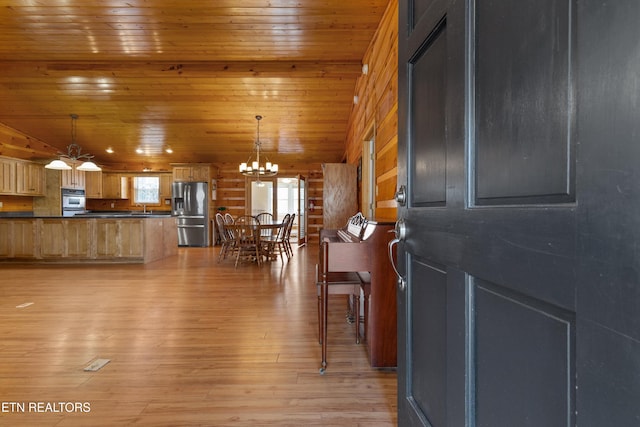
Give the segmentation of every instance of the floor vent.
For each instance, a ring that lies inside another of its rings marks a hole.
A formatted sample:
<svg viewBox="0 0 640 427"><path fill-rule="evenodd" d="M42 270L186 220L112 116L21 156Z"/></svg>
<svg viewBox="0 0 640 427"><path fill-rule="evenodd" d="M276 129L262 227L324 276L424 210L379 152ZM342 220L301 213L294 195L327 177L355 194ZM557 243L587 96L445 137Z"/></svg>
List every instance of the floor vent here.
<svg viewBox="0 0 640 427"><path fill-rule="evenodd" d="M91 364L84 368L84 371L98 371L108 363L111 361L108 359L95 359Z"/></svg>

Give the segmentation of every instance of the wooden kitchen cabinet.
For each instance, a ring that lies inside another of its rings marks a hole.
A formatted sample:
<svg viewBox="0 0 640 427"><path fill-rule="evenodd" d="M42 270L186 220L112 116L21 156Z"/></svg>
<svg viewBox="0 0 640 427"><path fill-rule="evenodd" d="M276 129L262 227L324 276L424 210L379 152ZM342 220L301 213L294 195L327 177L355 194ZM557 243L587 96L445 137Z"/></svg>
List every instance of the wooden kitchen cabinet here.
<svg viewBox="0 0 640 427"><path fill-rule="evenodd" d="M32 196L40 196L44 195L45 187L45 173L44 166L41 164L22 160L2 157L0 160L0 194L9 195Z"/></svg>
<svg viewBox="0 0 640 427"><path fill-rule="evenodd" d="M103 181L102 198L107 199L128 199L128 179L127 177L117 173L103 173Z"/></svg>
<svg viewBox="0 0 640 427"><path fill-rule="evenodd" d="M67 244L65 254L65 256L72 258L90 258L92 255L91 248L93 232L92 231L93 222L68 220L65 223L65 235Z"/></svg>
<svg viewBox="0 0 640 427"><path fill-rule="evenodd" d="M205 166L201 166L192 168L192 171L193 181L202 182L209 182L210 177L211 173L211 169L209 165Z"/></svg>
<svg viewBox="0 0 640 427"><path fill-rule="evenodd" d="M178 182L209 182L211 174L211 165L207 164L175 164L173 167L173 181Z"/></svg>
<svg viewBox="0 0 640 427"><path fill-rule="evenodd" d="M118 219L105 219L96 223L97 233L96 258L101 259L142 258L144 255L144 247L143 220L127 219L128 220Z"/></svg>
<svg viewBox="0 0 640 427"><path fill-rule="evenodd" d="M47 219L42 221L40 233L40 252L42 257L47 258L54 258L63 257L65 253L65 237L63 220L59 219L53 219L49 220Z"/></svg>
<svg viewBox="0 0 640 427"><path fill-rule="evenodd" d="M178 247L176 219L167 215L143 218L81 218L77 217L57 218L0 218L0 260L23 260L31 262L83 262L118 263L129 262L144 263L154 261L177 254Z"/></svg>
<svg viewBox="0 0 640 427"><path fill-rule="evenodd" d="M167 173L160 175L160 199L161 201L165 199L170 199L172 195L172 175Z"/></svg>
<svg viewBox="0 0 640 427"><path fill-rule="evenodd" d="M13 244L15 245L13 255L18 258L32 258L36 257L38 248L34 238L37 231L37 224L35 224L31 221L27 220L15 220L13 223Z"/></svg>
<svg viewBox="0 0 640 427"><path fill-rule="evenodd" d="M31 219L0 219L0 257L19 259L32 259L37 257L39 249L36 237L37 229L38 225Z"/></svg>
<svg viewBox="0 0 640 427"><path fill-rule="evenodd" d="M100 171L85 172L85 194L86 198L99 199L103 198L103 173Z"/></svg>
<svg viewBox="0 0 640 427"><path fill-rule="evenodd" d="M191 181L191 167L187 166L174 166L173 169L173 180L177 182Z"/></svg>
<svg viewBox="0 0 640 427"><path fill-rule="evenodd" d="M45 182L44 179L44 166L40 164L30 162L16 161L16 194L20 195L35 196L40 196L44 195Z"/></svg>
<svg viewBox="0 0 640 427"><path fill-rule="evenodd" d="M74 167L70 170L61 170L61 187L71 189L85 189L85 171L79 171Z"/></svg>
<svg viewBox="0 0 640 427"><path fill-rule="evenodd" d="M120 241L120 252L116 255L119 257L130 258L143 257L145 248L144 241L144 220L120 220L120 232L121 236Z"/></svg>
<svg viewBox="0 0 640 427"><path fill-rule="evenodd" d="M15 194L16 190L15 169L16 161L12 159L4 158L0 158L0 194L9 194L7 195Z"/></svg>
<svg viewBox="0 0 640 427"><path fill-rule="evenodd" d="M112 260L127 258L142 258L144 254L144 241L142 231L142 219L125 220L121 219L103 219L99 220L89 219L84 220L83 219L42 219L41 246L41 255L43 259L49 258L98 259Z"/></svg>
<svg viewBox="0 0 640 427"><path fill-rule="evenodd" d="M40 239L41 251L42 258L91 258L92 229L92 223L88 221L64 219L42 219Z"/></svg>
<svg viewBox="0 0 640 427"><path fill-rule="evenodd" d="M122 234L120 225L121 221L114 219L105 219L105 220L98 222L96 226L97 237L96 254L98 258L110 258L119 256L120 252L120 244L119 244Z"/></svg>
<svg viewBox="0 0 640 427"><path fill-rule="evenodd" d="M10 258L13 250L13 245L11 233L12 227L11 221L7 220L0 220L0 257Z"/></svg>

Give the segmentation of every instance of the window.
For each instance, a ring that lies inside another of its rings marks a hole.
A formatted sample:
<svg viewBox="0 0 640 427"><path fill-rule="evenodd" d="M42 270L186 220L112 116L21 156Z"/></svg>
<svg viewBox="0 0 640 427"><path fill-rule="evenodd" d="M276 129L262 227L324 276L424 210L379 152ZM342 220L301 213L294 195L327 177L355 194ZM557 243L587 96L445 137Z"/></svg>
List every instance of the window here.
<svg viewBox="0 0 640 427"><path fill-rule="evenodd" d="M133 181L134 193L134 203L139 204L144 204L146 205L153 204L160 205L160 177L156 176L145 176L143 177L134 177Z"/></svg>

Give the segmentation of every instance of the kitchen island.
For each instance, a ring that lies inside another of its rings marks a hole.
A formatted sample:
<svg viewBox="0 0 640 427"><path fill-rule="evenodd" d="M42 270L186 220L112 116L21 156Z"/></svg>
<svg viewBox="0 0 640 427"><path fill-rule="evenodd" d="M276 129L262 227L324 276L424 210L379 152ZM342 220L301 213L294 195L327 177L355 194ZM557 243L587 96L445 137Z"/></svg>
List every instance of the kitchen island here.
<svg viewBox="0 0 640 427"><path fill-rule="evenodd" d="M112 215L61 217L0 217L0 261L54 263L149 263L178 253L176 218L166 215L129 215L116 214Z"/></svg>

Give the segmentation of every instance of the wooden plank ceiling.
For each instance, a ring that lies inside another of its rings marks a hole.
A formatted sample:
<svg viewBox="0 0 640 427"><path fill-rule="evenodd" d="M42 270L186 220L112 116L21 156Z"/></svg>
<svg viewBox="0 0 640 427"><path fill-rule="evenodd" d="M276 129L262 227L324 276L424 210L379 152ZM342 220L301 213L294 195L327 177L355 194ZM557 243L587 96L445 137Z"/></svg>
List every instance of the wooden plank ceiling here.
<svg viewBox="0 0 640 427"><path fill-rule="evenodd" d="M286 163L335 162L342 160L356 80L361 73L361 61L389 0L241 0L0 0L0 122L63 151L71 141L71 114L78 114L76 142L100 164L109 168L139 170L143 168L166 169L174 162L197 162L232 163L245 161L254 147L257 123L255 116L261 114L260 133L262 148L272 160L286 167ZM0 141L0 154L9 155L26 147L11 147L12 141ZM170 146L172 155L162 151Z"/></svg>

